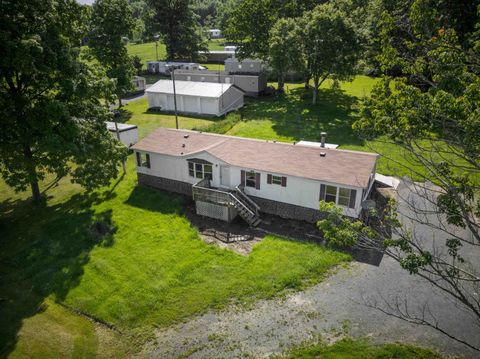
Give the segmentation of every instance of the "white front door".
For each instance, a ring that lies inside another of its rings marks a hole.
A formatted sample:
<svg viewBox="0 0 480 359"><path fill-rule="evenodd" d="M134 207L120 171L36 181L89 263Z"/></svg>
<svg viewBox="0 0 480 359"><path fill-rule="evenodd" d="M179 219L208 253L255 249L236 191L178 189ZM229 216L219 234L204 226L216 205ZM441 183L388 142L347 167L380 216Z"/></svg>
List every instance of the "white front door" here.
<svg viewBox="0 0 480 359"><path fill-rule="evenodd" d="M226 187L230 187L230 167L225 165L221 165L220 168L220 185Z"/></svg>

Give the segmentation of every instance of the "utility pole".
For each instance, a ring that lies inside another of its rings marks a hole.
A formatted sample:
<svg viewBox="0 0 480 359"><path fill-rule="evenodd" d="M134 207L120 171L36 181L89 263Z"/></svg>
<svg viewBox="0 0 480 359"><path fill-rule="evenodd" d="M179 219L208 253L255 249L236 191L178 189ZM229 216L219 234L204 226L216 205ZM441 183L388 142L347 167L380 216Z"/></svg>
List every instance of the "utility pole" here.
<svg viewBox="0 0 480 359"><path fill-rule="evenodd" d="M160 35L156 34L158 35L154 35L153 37L155 41L156 53L156 60L158 63L159 58L158 60L158 41L160 37Z"/></svg>
<svg viewBox="0 0 480 359"><path fill-rule="evenodd" d="M177 104L176 96L175 77L175 65L173 65L172 68L172 77L173 87L174 99L175 117L176 125L176 129L179 129L178 119Z"/></svg>

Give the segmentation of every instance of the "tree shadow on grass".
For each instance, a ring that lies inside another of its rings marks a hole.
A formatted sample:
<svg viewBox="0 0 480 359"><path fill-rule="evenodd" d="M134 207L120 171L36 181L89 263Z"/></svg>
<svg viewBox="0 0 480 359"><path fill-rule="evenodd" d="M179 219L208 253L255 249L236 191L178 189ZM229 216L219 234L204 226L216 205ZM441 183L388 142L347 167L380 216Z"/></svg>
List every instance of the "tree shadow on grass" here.
<svg viewBox="0 0 480 359"><path fill-rule="evenodd" d="M45 298L53 295L54 300L63 301L70 290L78 285L83 274L83 268L88 263L91 250L96 246L109 246L113 244L114 229L111 218L111 210L96 215L91 208L93 203L103 200L99 194L87 195L78 193L65 202L53 206L43 203L36 205L29 200L7 200L0 203L0 276L0 357L7 357L16 345L18 333L22 326L22 321L42 311Z"/></svg>
<svg viewBox="0 0 480 359"><path fill-rule="evenodd" d="M184 196L177 194L163 191L155 188L137 185L132 191L129 197L125 202L126 204L146 210L166 214L183 213L184 204L186 200Z"/></svg>
<svg viewBox="0 0 480 359"><path fill-rule="evenodd" d="M284 94L248 102L248 106L244 110L244 121L255 120L269 120L273 122L273 129L279 136L290 137L297 141L302 140L319 141L321 132L328 132L327 142L345 145L360 145L364 142L353 132L352 125L356 119L358 98L347 94L343 91L338 89L319 89L317 105L312 105L311 91L300 88L295 88Z"/></svg>

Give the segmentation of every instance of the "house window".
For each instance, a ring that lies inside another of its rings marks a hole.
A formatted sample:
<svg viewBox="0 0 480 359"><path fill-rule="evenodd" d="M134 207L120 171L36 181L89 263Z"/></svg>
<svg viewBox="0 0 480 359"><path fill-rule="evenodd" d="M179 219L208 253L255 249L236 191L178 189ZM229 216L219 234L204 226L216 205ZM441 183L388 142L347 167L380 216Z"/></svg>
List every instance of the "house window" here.
<svg viewBox="0 0 480 359"><path fill-rule="evenodd" d="M338 197L338 205L347 206L349 205L350 199L350 189L343 188L339 188Z"/></svg>
<svg viewBox="0 0 480 359"><path fill-rule="evenodd" d="M189 175L190 177L194 177L200 179L209 178L207 179L212 179L213 177L213 169L211 164L188 162L188 167Z"/></svg>
<svg viewBox="0 0 480 359"><path fill-rule="evenodd" d="M253 171L249 171L251 172L246 172L246 176L245 181L246 186L249 187L256 188L256 173Z"/></svg>
<svg viewBox="0 0 480 359"><path fill-rule="evenodd" d="M287 177L274 175L270 174L267 174L267 183L270 184L279 185L283 187L286 187L287 185Z"/></svg>
<svg viewBox="0 0 480 359"><path fill-rule="evenodd" d="M139 152L136 152L137 166L139 167L143 167L150 168L150 155L147 153L143 154Z"/></svg>
<svg viewBox="0 0 480 359"><path fill-rule="evenodd" d="M331 202L336 203L336 201L337 187L333 186L326 186L325 198L325 202Z"/></svg>
<svg viewBox="0 0 480 359"><path fill-rule="evenodd" d="M355 208L357 190L333 186L323 185L322 183L320 190L320 200L324 200L326 202L331 202L337 204L337 205L351 208Z"/></svg>

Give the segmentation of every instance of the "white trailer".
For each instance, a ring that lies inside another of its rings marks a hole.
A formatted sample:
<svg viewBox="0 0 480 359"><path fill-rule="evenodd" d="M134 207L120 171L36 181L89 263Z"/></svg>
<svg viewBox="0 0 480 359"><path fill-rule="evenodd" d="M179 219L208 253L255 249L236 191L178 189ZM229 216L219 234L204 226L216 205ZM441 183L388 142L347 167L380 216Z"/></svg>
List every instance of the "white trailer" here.
<svg viewBox="0 0 480 359"><path fill-rule="evenodd" d="M122 123L118 123L107 121L106 124L108 130L112 135L115 138L119 139L125 146L130 147L138 142L138 127L135 125ZM118 133L117 130L117 125L118 127Z"/></svg>

